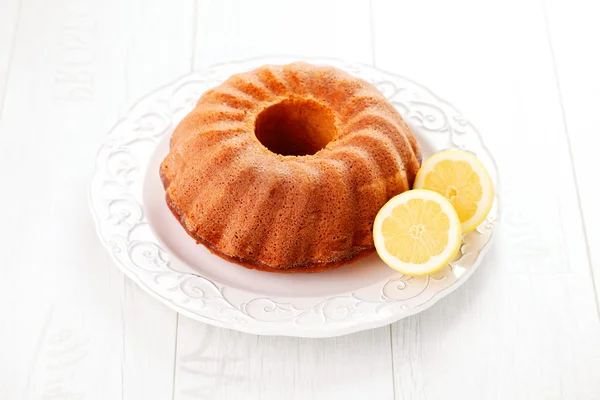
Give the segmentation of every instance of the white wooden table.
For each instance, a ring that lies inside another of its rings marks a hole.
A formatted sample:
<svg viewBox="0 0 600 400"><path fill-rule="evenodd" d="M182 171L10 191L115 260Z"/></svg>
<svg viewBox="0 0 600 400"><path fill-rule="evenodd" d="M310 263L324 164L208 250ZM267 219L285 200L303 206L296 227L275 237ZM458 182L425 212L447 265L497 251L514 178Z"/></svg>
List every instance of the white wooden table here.
<svg viewBox="0 0 600 400"><path fill-rule="evenodd" d="M594 0L416 1L288 1L130 0L0 0L0 393L2 399L600 399L600 327L597 289L600 285L599 131L600 127L600 6ZM268 55L328 56L366 63L413 78L455 105L477 126L497 160L502 182L503 214L496 240L482 267L462 288L425 312L386 327L333 339L302 339L254 336L212 327L177 315L145 294L118 271L97 238L87 204L88 184L96 151L117 119L142 95L190 71L217 63Z"/></svg>

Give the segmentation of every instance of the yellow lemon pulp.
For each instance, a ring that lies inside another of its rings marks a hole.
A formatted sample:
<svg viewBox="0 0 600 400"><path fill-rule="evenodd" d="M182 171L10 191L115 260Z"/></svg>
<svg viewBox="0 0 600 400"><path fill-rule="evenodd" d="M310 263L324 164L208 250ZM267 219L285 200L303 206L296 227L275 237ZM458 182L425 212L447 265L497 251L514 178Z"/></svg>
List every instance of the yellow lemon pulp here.
<svg viewBox="0 0 600 400"><path fill-rule="evenodd" d="M432 190L446 197L452 204L456 210L461 223L463 233L473 231L485 218L489 212L493 203L494 195L494 188L490 177L484 166L473 154L458 150L448 150L436 154L427 160L419 171L415 180L414 188Z"/></svg>
<svg viewBox="0 0 600 400"><path fill-rule="evenodd" d="M426 275L437 271L447 265L454 257L459 249L461 241L460 221L451 203L438 193L426 190L413 190L401 194L391 199L380 211L375 219L374 230L374 240L376 249L383 261L391 267L407 275Z"/></svg>
<svg viewBox="0 0 600 400"><path fill-rule="evenodd" d="M423 264L433 255L439 255L448 243L448 236L447 232L450 224L447 215L441 212L441 207L434 201L416 198L410 200L405 204L401 204L394 209L391 215L383 221L382 231L386 248L388 252L404 262Z"/></svg>

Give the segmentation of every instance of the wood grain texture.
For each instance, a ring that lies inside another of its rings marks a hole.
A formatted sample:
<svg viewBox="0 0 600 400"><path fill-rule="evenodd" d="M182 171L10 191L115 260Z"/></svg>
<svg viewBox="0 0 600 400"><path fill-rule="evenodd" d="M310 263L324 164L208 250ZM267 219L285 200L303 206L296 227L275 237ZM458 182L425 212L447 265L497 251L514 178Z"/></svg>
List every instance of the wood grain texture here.
<svg viewBox="0 0 600 400"><path fill-rule="evenodd" d="M458 291L427 311L393 325L395 386L398 398L496 398L525 399L594 398L600 391L600 330L571 165L541 3L536 1L511 1L495 4L465 1L451 2L397 2L376 0L374 4L375 48L376 65L383 69L395 71L419 81L456 106L477 126L498 164L501 181L500 193L503 217L492 248L480 270ZM403 38L401 55L396 51L399 38Z"/></svg>
<svg viewBox="0 0 600 400"><path fill-rule="evenodd" d="M380 399L393 399L389 327L334 339L300 339L256 336L207 326L180 316L178 335L175 399L326 399L337 398L362 399L367 392ZM199 1L197 5L198 19L194 57L196 69L219 63L271 55L328 56L368 63L372 60L369 14L368 1L353 1L350 8L347 2L330 2L308 1L291 8L287 3L273 1L240 2L226 1L221 2Z"/></svg>
<svg viewBox="0 0 600 400"><path fill-rule="evenodd" d="M379 399L392 399L390 342L382 339L390 336L388 327L330 339L307 339L280 337L257 336L218 328L180 317L175 399L334 399L364 399L366 392Z"/></svg>
<svg viewBox="0 0 600 400"><path fill-rule="evenodd" d="M0 123L0 172L3 183L0 234L4 267L0 271L0 290L5 300L0 303L3 326L0 330L3 374L8 383L2 397L8 399L73 398L82 397L100 399L121 397L121 355L122 341L121 312L123 279L110 264L108 254L99 244L87 205L87 184L93 165L93 157L106 131L103 125L117 116L108 93L119 93L117 82L110 70L101 68L96 55L104 49L98 38L110 38L121 33L102 18L93 2L53 2L24 0L7 83L3 117ZM105 5L114 9L116 2L109 2Z"/></svg>
<svg viewBox="0 0 600 400"><path fill-rule="evenodd" d="M123 4L124 12L123 21L127 26L127 33L121 39L124 45L124 84L120 112L124 113L135 102L143 96L189 72L191 65L193 22L193 1L181 1L175 2L133 0ZM125 289L122 308L123 340L123 399L170 399L173 395L176 338L177 332L177 314L148 295L129 279L125 279Z"/></svg>
<svg viewBox="0 0 600 400"><path fill-rule="evenodd" d="M194 61L196 69L219 63L266 56L297 56L330 57L369 63L372 59L372 52L369 13L369 4L367 0L333 1L307 0L294 5L276 0L264 0L245 2L228 0L220 1L198 0L197 10L198 19Z"/></svg>
<svg viewBox="0 0 600 400"><path fill-rule="evenodd" d="M569 146L576 175L577 186L587 237L587 244L595 285L597 300L600 305L600 224L600 212L597 186L598 176L597 153L600 148L600 136L598 131L600 126L600 51L598 51L598 41L600 30L597 19L600 14L600 3L585 1L564 2L548 0L545 5L546 16L563 108L565 127L568 134Z"/></svg>
<svg viewBox="0 0 600 400"><path fill-rule="evenodd" d="M2 112L5 95L6 84L9 74L9 66L13 52L13 46L19 21L21 0L5 0L0 3L0 49L2 49L0 52L0 121L2 117Z"/></svg>
<svg viewBox="0 0 600 400"><path fill-rule="evenodd" d="M0 243L11 244L7 262L10 267L1 271L2 293L16 303L2 303L2 313L11 323L0 330L0 347L7 380L6 389L2 388L2 398L56 398L138 399L172 398L176 327L176 314L152 299L124 277L113 264L97 238L87 205L88 184L96 151L119 116L142 95L188 71L190 67L192 20L190 16L191 2L179 2L177 6L161 3L121 2L62 1L56 2L24 1L8 83L4 118L0 124L0 164L3 180L14 193L1 207ZM180 20L187 15L187 23Z"/></svg>

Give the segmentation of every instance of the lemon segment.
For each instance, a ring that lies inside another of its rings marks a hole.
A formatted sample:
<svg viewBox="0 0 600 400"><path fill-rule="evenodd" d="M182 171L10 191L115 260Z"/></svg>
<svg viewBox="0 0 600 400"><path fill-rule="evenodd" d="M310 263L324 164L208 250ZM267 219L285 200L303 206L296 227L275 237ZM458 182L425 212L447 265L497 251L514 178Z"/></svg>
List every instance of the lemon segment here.
<svg viewBox="0 0 600 400"><path fill-rule="evenodd" d="M468 152L459 150L447 150L434 155L425 162L415 178L414 188L430 190L437 192L447 198L455 208L461 223L462 232L467 233L473 231L484 221L492 206L494 198L494 188L491 178L484 165L478 160L476 156Z"/></svg>
<svg viewBox="0 0 600 400"><path fill-rule="evenodd" d="M459 218L452 204L443 196L435 192L427 190L411 190L403 193L390 199L378 213L374 223L374 241L377 252L384 262L392 268L407 275L427 275L435 272L446 266L456 256L461 244L461 231Z"/></svg>

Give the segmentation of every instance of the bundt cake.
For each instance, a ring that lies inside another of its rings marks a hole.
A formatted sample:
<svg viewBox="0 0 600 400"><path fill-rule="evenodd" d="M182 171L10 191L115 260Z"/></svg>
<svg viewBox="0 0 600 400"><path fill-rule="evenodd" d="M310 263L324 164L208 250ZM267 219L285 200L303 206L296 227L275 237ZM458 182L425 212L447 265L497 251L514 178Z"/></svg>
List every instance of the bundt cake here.
<svg viewBox="0 0 600 400"><path fill-rule="evenodd" d="M177 127L172 136L169 153L161 164L160 173L166 192L166 203L190 236L219 256L249 268L279 272L312 272L331 269L373 251L372 227L377 211L393 196L410 189L421 162L419 145L412 133L396 110L373 85L335 68L316 66L305 63L293 63L284 66L267 65L252 71L235 75L219 86L203 94L195 107Z"/></svg>

